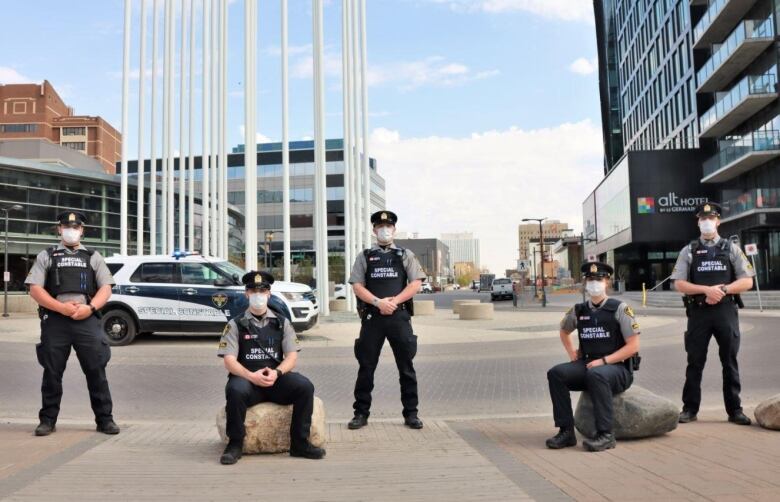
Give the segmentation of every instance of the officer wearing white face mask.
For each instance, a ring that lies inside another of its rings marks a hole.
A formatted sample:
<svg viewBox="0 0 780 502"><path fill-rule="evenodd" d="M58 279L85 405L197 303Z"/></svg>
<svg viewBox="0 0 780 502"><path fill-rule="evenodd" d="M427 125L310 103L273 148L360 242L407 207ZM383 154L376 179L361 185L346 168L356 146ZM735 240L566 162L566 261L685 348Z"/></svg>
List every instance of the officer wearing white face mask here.
<svg viewBox="0 0 780 502"><path fill-rule="evenodd" d="M57 216L61 244L40 252L25 282L29 287L31 297L38 303L41 322L41 342L36 347L38 360L44 369L42 385L42 407L39 413L40 422L35 431L36 436L46 436L55 431L62 394L62 378L71 349L74 348L86 378L98 432L117 435L119 428L113 420L111 398L105 370L110 357L110 348L97 316L98 312L110 298L114 280L101 255L81 245L86 217L79 211L64 211Z"/></svg>
<svg viewBox="0 0 780 502"><path fill-rule="evenodd" d="M270 273L252 271L243 276L242 281L245 285L249 305L248 309L229 322L225 328L219 345L218 356L222 358L229 377L226 387L226 431L229 441L220 460L223 465L235 464L242 455L247 408L264 401L293 406L290 433L291 444L290 456L321 460L325 455L325 450L312 445L309 441L314 394L314 387L308 378L294 371L298 355L298 340L291 323L269 303L271 284L275 281Z"/></svg>
<svg viewBox="0 0 780 502"><path fill-rule="evenodd" d="M719 346L719 354L723 370L723 397L729 421L741 425L750 425L751 421L742 411L740 396L741 386L737 361L740 339L738 307L741 303L739 294L752 288L755 271L740 248L718 235L721 207L712 201L699 206L696 213L701 234L700 238L687 245L680 253L671 276L677 291L684 294L688 322L684 343L688 358L683 396L683 408L678 420L681 424L696 421L701 401L701 381L710 339L713 335Z"/></svg>
<svg viewBox="0 0 780 502"><path fill-rule="evenodd" d="M607 289L613 270L609 265L597 262L589 262L581 266L590 300L575 306L567 312L560 326L560 337L570 361L555 366L547 373L555 423L560 431L546 441L546 446L554 450L577 445L569 391L587 391L592 399L594 410L596 437L587 439L583 443L586 450L601 451L615 447L616 443L613 431L613 395L625 391L633 383L633 370L638 369L639 327L631 307L607 296ZM575 349L570 334L576 329L578 333L579 347Z"/></svg>
<svg viewBox="0 0 780 502"><path fill-rule="evenodd" d="M412 329L411 320L413 313L412 298L419 290L426 276L412 252L395 246L393 242L397 217L392 211L379 211L370 216L378 244L366 250L356 258L349 280L358 299L358 308L361 318L361 328L359 337L355 342L354 350L359 366L355 387L354 417L348 424L348 429L359 429L367 424L370 410L375 371L385 339L389 341L399 372L404 422L407 427L414 429L423 429L423 423L418 416L417 378L413 363L417 350L417 338Z"/></svg>

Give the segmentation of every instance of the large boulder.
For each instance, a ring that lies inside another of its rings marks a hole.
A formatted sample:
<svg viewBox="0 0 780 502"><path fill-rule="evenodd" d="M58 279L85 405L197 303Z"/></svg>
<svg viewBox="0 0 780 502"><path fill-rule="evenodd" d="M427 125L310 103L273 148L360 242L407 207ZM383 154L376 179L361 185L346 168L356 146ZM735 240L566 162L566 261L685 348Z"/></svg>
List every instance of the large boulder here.
<svg viewBox="0 0 780 502"><path fill-rule="evenodd" d="M780 393L761 402L755 410L754 415L759 425L767 429L780 430Z"/></svg>
<svg viewBox="0 0 780 502"><path fill-rule="evenodd" d="M246 433L243 448L244 453L252 454L257 453L279 453L289 451L290 445L290 428L292 413L292 405L282 405L266 402L248 408L245 421ZM325 411L322 401L315 396L310 436L309 440L314 446L321 447L326 443L326 437ZM223 441L227 443L225 407L221 407L217 415L216 422L219 434Z"/></svg>
<svg viewBox="0 0 780 502"><path fill-rule="evenodd" d="M641 387L634 385L624 392L613 397L614 420L613 431L617 439L630 439L650 437L664 434L675 429L678 423L679 409L672 401L657 395ZM575 413L575 425L578 431L588 437L593 438L596 434L592 400L588 392L582 392Z"/></svg>

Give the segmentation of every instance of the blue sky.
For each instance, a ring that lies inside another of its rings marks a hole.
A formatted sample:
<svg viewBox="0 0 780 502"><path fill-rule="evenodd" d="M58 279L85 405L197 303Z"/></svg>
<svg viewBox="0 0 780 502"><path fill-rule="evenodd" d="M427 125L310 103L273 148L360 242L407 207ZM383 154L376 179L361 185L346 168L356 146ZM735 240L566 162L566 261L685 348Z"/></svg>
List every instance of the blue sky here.
<svg viewBox="0 0 780 502"><path fill-rule="evenodd" d="M580 203L600 177L601 153L595 39L590 0L368 0L369 105L373 152L388 183L388 206L410 208L400 215L399 229L430 235L452 231L471 231L482 239L484 263L496 272L512 266L517 253L516 227L522 217L546 216L566 220L574 228L581 228ZM0 36L0 83L48 79L78 114L102 115L119 129L121 112L122 22L123 2L118 0L81 1L76 4L52 0L6 3L3 8L8 23ZM269 139L280 139L279 1L259 1L258 132ZM311 53L311 1L290 0L291 89L291 137L295 139L312 135L312 86L309 73ZM230 3L229 110L228 129L230 144L242 143L243 103L243 1ZM341 1L326 1L327 136L341 136L340 45ZM137 52L139 0L134 0L134 70L138 68ZM129 127L128 143L132 158L137 156L135 120ZM137 96L138 78L130 82L134 100Z"/></svg>

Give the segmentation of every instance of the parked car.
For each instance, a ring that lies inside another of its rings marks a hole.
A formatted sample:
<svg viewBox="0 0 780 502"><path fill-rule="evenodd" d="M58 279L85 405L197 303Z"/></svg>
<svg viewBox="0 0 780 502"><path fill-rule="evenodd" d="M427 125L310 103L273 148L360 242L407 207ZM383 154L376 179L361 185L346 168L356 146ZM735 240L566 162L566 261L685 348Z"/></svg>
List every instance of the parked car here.
<svg viewBox="0 0 780 502"><path fill-rule="evenodd" d="M347 288L345 284L337 284L335 285L334 294L334 298L337 299L346 299L346 296Z"/></svg>
<svg viewBox="0 0 780 502"><path fill-rule="evenodd" d="M420 291L422 293L433 293L434 291L433 287L430 283L426 282L423 282Z"/></svg>
<svg viewBox="0 0 780 502"><path fill-rule="evenodd" d="M491 288L491 301L494 301L498 299L511 299L513 295L512 283L511 279L507 278L501 278L493 280Z"/></svg>
<svg viewBox="0 0 780 502"><path fill-rule="evenodd" d="M138 333L220 333L228 321L245 310L248 305L244 286L239 282L245 271L232 263L198 255L184 255L177 253L172 256L160 255L131 256L117 255L106 258L107 265L114 276L115 283L110 300L101 310L103 328L111 345L126 345L132 342ZM296 331L305 331L317 324L319 309L310 287L299 283L275 281L271 289L272 297L269 304L289 317Z"/></svg>

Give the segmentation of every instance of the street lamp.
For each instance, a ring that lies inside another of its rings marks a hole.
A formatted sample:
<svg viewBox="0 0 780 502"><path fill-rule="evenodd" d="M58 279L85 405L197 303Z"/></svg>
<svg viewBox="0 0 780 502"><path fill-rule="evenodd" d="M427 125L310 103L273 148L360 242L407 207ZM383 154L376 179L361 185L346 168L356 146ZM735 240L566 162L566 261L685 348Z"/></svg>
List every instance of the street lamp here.
<svg viewBox="0 0 780 502"><path fill-rule="evenodd" d="M597 239L586 238L583 231L580 235L581 260L581 264L584 264L586 260L585 249L585 242L596 242ZM582 293L582 299L585 303L585 290L583 286L581 293ZM569 231L573 232L573 229L563 229L562 231Z"/></svg>
<svg viewBox="0 0 780 502"><path fill-rule="evenodd" d="M542 306L545 307L547 302L546 298L546 294L544 286L545 279L544 274L544 244L543 229L542 222L547 219L546 217L544 218L523 218L522 220L523 222L530 221L537 221L539 224L540 235L541 255L541 267L542 280L541 284L542 292ZM538 275L537 278L538 281Z"/></svg>
<svg viewBox="0 0 780 502"><path fill-rule="evenodd" d="M23 209L22 205L16 204L8 207L0 208L0 211L4 212L5 225L4 240L4 275L3 279L4 287L4 296L3 317L9 317L8 310L8 284L10 280L10 273L8 269L8 237L9 215L9 211L17 211Z"/></svg>
<svg viewBox="0 0 780 502"><path fill-rule="evenodd" d="M265 233L266 251L265 255L266 263L266 268L268 268L270 273L273 274L273 265L271 253L271 246L273 239L274 233L283 233L283 231L277 230L267 231Z"/></svg>

